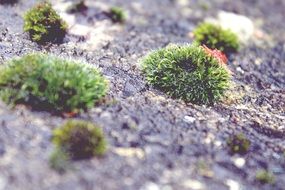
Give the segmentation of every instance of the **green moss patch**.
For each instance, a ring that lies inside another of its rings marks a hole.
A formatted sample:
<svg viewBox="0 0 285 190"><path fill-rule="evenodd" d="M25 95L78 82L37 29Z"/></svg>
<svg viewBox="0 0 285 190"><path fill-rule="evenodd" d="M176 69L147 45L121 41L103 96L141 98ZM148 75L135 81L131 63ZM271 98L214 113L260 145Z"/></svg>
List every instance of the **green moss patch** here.
<svg viewBox="0 0 285 190"><path fill-rule="evenodd" d="M256 180L261 183L264 184L274 184L275 182L275 176L270 172L266 170L258 170L256 174Z"/></svg>
<svg viewBox="0 0 285 190"><path fill-rule="evenodd" d="M122 8L118 7L111 7L108 13L107 14L111 19L113 22L117 23L121 23L125 22L127 17L126 18L126 14Z"/></svg>
<svg viewBox="0 0 285 190"><path fill-rule="evenodd" d="M246 154L249 150L251 144L250 140L249 140L242 134L236 134L238 135L234 135L228 138L227 143L229 150L231 154L242 154L240 155Z"/></svg>
<svg viewBox="0 0 285 190"><path fill-rule="evenodd" d="M63 21L54 9L53 9L51 4L45 1L43 2L38 4L26 13L24 17L24 31L29 32L31 39L36 42L41 44L44 43L50 42L55 43L60 43L64 40L63 39L65 36L67 28L67 24Z"/></svg>
<svg viewBox="0 0 285 190"><path fill-rule="evenodd" d="M172 45L152 52L143 59L142 64L143 72L145 73L147 82L172 97L184 100L184 101L193 103L210 105L220 100L223 96L225 91L228 89L230 80L230 74L225 65L220 63L218 59L210 55L202 47L195 45L182 45L184 46Z"/></svg>
<svg viewBox="0 0 285 190"><path fill-rule="evenodd" d="M74 160L85 159L90 158L94 156L100 156L104 154L106 150L106 143L104 135L102 129L97 126L91 123L85 121L75 120L70 120L59 128L54 130L53 136L53 140L52 140L55 145L57 149L64 151L70 158Z"/></svg>
<svg viewBox="0 0 285 190"><path fill-rule="evenodd" d="M217 49L223 52L228 55L232 53L234 53L238 51L239 47L239 42L238 37L234 33L229 30L225 30L220 27L213 24L207 23L201 23L194 31L195 40L199 43L208 47L212 49Z"/></svg>
<svg viewBox="0 0 285 190"><path fill-rule="evenodd" d="M41 54L29 54L17 59L12 60L6 64L0 66L0 97L8 104L24 104L32 106L32 108L54 112L75 112L93 107L95 103L101 100L106 95L107 89L107 82L98 71L97 69L86 64L82 64L72 61L63 59L53 56Z"/></svg>

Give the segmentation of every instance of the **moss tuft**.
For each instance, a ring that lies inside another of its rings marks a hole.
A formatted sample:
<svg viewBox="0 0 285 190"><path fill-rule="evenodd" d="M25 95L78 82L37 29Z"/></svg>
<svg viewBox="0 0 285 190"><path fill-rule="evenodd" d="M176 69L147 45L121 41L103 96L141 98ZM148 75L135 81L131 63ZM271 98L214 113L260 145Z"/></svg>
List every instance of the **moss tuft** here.
<svg viewBox="0 0 285 190"><path fill-rule="evenodd" d="M228 89L230 80L230 74L225 64L221 64L217 58L206 52L204 48L195 44L193 45L182 45L184 46L173 45L154 51L145 57L142 62L142 67L147 79L148 83L159 89L174 98L178 98L188 102L210 105L220 100L223 96L224 92Z"/></svg>
<svg viewBox="0 0 285 190"><path fill-rule="evenodd" d="M118 7L112 7L107 14L111 19L114 23L122 23L126 21L126 14L122 8Z"/></svg>
<svg viewBox="0 0 285 190"><path fill-rule="evenodd" d="M225 30L220 27L213 24L207 23L201 23L194 31L195 40L199 43L208 47L212 49L217 49L223 52L228 55L232 53L234 53L238 51L239 47L239 42L238 37L234 33L229 30Z"/></svg>
<svg viewBox="0 0 285 190"><path fill-rule="evenodd" d="M250 147L251 143L243 134L236 134L238 135L234 135L228 138L227 143L228 146L231 154L240 154L242 155L247 153Z"/></svg>
<svg viewBox="0 0 285 190"><path fill-rule="evenodd" d="M257 170L256 176L256 180L261 183L264 184L274 184L275 182L275 176L270 172L266 170L259 170L258 172Z"/></svg>
<svg viewBox="0 0 285 190"><path fill-rule="evenodd" d="M70 120L63 125L63 126L59 128L54 130L53 137L53 142L57 148L64 151L69 155L71 159L75 160L84 159L90 158L94 156L100 156L104 154L106 150L106 144L103 132L99 127L91 123L84 121L74 120Z"/></svg>
<svg viewBox="0 0 285 190"><path fill-rule="evenodd" d="M45 1L40 3L27 12L24 17L24 31L29 32L31 39L36 42L40 44L43 44L49 42L56 43L60 43L64 40L63 39L65 36L67 28L67 25L60 17L52 7L52 6L49 2Z"/></svg>
<svg viewBox="0 0 285 190"><path fill-rule="evenodd" d="M95 68L86 64L80 64L76 62L44 54L29 54L17 59L12 60L6 64L0 66L0 97L8 104L14 105L17 104L24 104L32 106L34 109L50 111L55 113L64 112L76 112L93 107L95 103L101 100L105 96L107 89L107 82Z"/></svg>

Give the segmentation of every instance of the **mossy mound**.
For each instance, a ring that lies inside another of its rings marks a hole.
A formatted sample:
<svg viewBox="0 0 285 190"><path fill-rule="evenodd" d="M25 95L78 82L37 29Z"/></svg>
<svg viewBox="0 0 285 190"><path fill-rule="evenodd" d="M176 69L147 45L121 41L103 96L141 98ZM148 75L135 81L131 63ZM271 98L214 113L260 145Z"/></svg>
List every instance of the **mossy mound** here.
<svg viewBox="0 0 285 190"><path fill-rule="evenodd" d="M266 170L258 170L256 174L256 180L262 184L274 184L275 182L275 178L274 174Z"/></svg>
<svg viewBox="0 0 285 190"><path fill-rule="evenodd" d="M111 19L114 23L123 23L125 22L127 17L126 18L126 14L122 8L118 7L111 7L108 13L107 14Z"/></svg>
<svg viewBox="0 0 285 190"><path fill-rule="evenodd" d="M242 154L240 155L246 154L249 150L251 144L250 140L249 140L242 134L237 134L228 138L227 143L229 150L231 154Z"/></svg>
<svg viewBox="0 0 285 190"><path fill-rule="evenodd" d="M225 30L223 29L219 26L213 24L207 23L202 23L193 31L195 39L199 44L204 45L212 49L217 49L223 52L228 55L237 52L239 49L239 41L238 37L234 33L229 30Z"/></svg>
<svg viewBox="0 0 285 190"><path fill-rule="evenodd" d="M0 97L8 104L24 104L29 105L36 109L45 110L53 112L75 112L93 107L95 103L101 100L106 95L107 89L107 82L98 71L97 69L86 64L82 64L72 61L63 59L53 56L42 54L29 54L17 59L13 59L6 64L0 66Z"/></svg>
<svg viewBox="0 0 285 190"><path fill-rule="evenodd" d="M181 99L187 102L210 105L220 100L223 96L225 91L228 89L231 75L227 69L225 64L221 64L217 58L207 53L203 47L195 45L184 45L180 46L176 45L172 45L152 52L143 59L142 64L143 72L145 73L148 83L172 97Z"/></svg>
<svg viewBox="0 0 285 190"><path fill-rule="evenodd" d="M65 152L71 159L76 160L85 159L90 158L94 156L100 156L104 154L106 150L106 143L103 132L99 127L91 123L85 121L75 120L68 120L63 126L59 128L54 130L53 137L53 142L57 148Z"/></svg>
<svg viewBox="0 0 285 190"><path fill-rule="evenodd" d="M60 17L49 2L44 1L38 4L26 13L24 17L24 31L29 32L31 39L36 42L40 44L43 44L48 42L55 43L61 43L63 40L66 34L67 29L67 25Z"/></svg>

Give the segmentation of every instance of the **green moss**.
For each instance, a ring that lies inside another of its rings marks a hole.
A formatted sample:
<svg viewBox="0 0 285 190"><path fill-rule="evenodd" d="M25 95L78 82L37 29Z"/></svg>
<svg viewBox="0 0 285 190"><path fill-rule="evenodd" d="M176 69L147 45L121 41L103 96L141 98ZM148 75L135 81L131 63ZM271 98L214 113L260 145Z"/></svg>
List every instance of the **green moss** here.
<svg viewBox="0 0 285 190"><path fill-rule="evenodd" d="M239 42L238 38L234 33L229 30L225 30L220 27L213 24L207 23L202 23L195 29L193 33L194 33L195 39L198 43L203 44L212 49L217 49L223 52L228 55L232 53L237 52L239 48Z"/></svg>
<svg viewBox="0 0 285 190"><path fill-rule="evenodd" d="M106 150L106 144L105 140L104 135L101 129L97 126L85 121L74 120L70 120L63 125L63 126L59 128L54 130L53 137L53 142L57 148L66 151L71 158L75 160L82 159L90 158L94 156L100 156L104 154Z"/></svg>
<svg viewBox="0 0 285 190"><path fill-rule="evenodd" d="M257 170L256 176L256 180L261 183L264 184L274 184L275 182L275 176L270 172L266 170L259 170L258 172Z"/></svg>
<svg viewBox="0 0 285 190"><path fill-rule="evenodd" d="M236 134L238 135L234 135L228 138L227 143L228 146L231 154L236 154L234 153L240 154L242 155L247 153L250 147L251 143L243 134Z"/></svg>
<svg viewBox="0 0 285 190"><path fill-rule="evenodd" d="M225 64L220 64L218 60L214 57L205 52L204 48L200 47L195 44L193 45L182 45L184 46L172 45L152 52L143 59L142 64L143 72L145 73L148 83L172 97L181 99L187 102L210 105L220 100L223 96L224 92L228 89L230 80L230 74L226 68Z"/></svg>
<svg viewBox="0 0 285 190"><path fill-rule="evenodd" d="M126 14L122 8L118 7L113 7L109 10L108 14L112 21L116 23L122 23L126 21Z"/></svg>
<svg viewBox="0 0 285 190"><path fill-rule="evenodd" d="M24 104L32 106L33 109L45 110L55 112L75 112L93 107L95 103L101 100L105 95L107 91L107 82L95 68L86 64L81 64L70 60L66 60L53 56L41 54L29 54L17 59L12 60L6 64L0 66L0 97L8 104L14 105L17 104Z"/></svg>
<svg viewBox="0 0 285 190"><path fill-rule="evenodd" d="M51 4L45 1L38 4L33 8L26 13L24 17L24 31L29 32L31 39L36 42L41 44L44 43L50 42L57 43L61 43L66 33L67 28L67 24L63 21L53 8Z"/></svg>

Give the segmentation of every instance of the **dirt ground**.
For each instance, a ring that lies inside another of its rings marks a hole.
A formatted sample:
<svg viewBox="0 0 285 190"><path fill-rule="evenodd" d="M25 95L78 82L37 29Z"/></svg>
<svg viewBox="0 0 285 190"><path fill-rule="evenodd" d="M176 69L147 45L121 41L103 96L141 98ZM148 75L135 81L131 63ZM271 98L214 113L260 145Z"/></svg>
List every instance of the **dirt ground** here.
<svg viewBox="0 0 285 190"><path fill-rule="evenodd" d="M67 119L44 112L33 111L23 106L11 108L0 102L0 190L90 190L94 189L111 190L182 190L187 189L200 190L204 189L215 190L285 190L285 32L285 0L240 0L236 1L220 0L87 0L88 12L69 15L64 10L69 1L52 1L53 5L70 25L69 32L63 44L43 47L31 42L27 33L23 32L23 14L37 1L33 0L21 0L16 5L0 5L0 64L14 57L36 51L46 52L68 58L79 60L97 66L111 83L107 102L77 117L99 124L105 132L109 145L107 154L102 158L73 162L73 169L64 174L60 174L50 168L48 164L49 156L54 148L51 142L52 130L62 124ZM233 74L233 85L225 100L211 107L199 106L170 98L146 84L140 69L140 59L151 50L165 46L170 43L192 43L190 34L198 23L207 17L215 17L219 10L234 12L249 17L267 37L260 43L251 42L230 58L229 66ZM237 133L243 133L252 143L249 153L243 156L229 154L226 141L229 136ZM113 24L103 12L113 5L122 6L128 12L128 20L124 25ZM255 173L261 169L266 169L274 173L276 180L275 184L259 184L255 179Z"/></svg>

